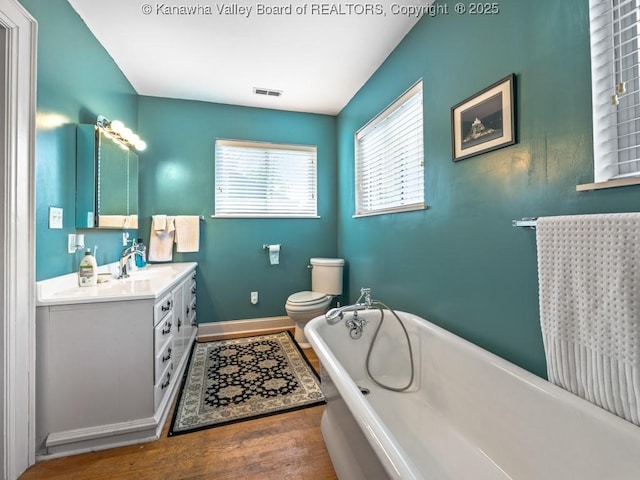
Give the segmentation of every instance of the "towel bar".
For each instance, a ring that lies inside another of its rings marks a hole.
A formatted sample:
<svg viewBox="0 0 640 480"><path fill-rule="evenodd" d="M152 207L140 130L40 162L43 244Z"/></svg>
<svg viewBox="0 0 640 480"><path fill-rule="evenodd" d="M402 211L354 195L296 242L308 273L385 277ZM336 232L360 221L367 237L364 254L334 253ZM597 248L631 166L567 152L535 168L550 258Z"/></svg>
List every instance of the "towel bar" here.
<svg viewBox="0 0 640 480"><path fill-rule="evenodd" d="M200 215L199 218L200 221L204 221L205 219L204 215Z"/></svg>
<svg viewBox="0 0 640 480"><path fill-rule="evenodd" d="M517 227L527 227L533 229L537 228L536 227L537 221L537 217L526 217L519 220L513 220L512 222L512 226Z"/></svg>

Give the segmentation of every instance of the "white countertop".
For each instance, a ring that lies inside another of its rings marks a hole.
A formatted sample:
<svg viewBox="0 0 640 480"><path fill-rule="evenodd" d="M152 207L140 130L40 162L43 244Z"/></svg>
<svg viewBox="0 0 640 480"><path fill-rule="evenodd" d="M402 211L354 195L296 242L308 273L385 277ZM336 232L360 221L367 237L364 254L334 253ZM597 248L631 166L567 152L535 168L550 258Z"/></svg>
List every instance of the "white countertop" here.
<svg viewBox="0 0 640 480"><path fill-rule="evenodd" d="M78 287L77 273L70 274L41 281L36 283L36 306L44 306L102 302L158 298L167 292L178 281L185 277L197 266L197 262L184 262L180 263L173 263L153 264L131 272L129 277L125 279L112 278L108 282L89 287ZM100 273L109 271L109 266L105 265L98 268Z"/></svg>

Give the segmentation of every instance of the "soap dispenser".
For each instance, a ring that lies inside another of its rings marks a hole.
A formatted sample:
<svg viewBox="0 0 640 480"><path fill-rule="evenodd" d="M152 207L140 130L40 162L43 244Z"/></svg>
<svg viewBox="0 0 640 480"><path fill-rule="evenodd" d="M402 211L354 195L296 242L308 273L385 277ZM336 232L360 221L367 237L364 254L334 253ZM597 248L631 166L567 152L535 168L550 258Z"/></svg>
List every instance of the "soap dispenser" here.
<svg viewBox="0 0 640 480"><path fill-rule="evenodd" d="M146 267L147 263L146 256L147 249L143 242L142 238L139 238L137 243L138 247L137 252L135 256L135 263L138 268Z"/></svg>
<svg viewBox="0 0 640 480"><path fill-rule="evenodd" d="M97 263L95 257L91 254L91 250L87 249L84 256L79 265L78 278L79 286L84 287L97 285Z"/></svg>

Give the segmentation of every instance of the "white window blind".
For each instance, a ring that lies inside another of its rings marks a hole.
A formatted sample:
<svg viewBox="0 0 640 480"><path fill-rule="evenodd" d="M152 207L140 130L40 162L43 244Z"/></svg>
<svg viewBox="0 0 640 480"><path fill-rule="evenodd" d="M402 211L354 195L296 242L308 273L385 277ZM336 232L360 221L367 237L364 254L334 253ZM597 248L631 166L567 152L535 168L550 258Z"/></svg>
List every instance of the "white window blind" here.
<svg viewBox="0 0 640 480"><path fill-rule="evenodd" d="M215 150L215 216L258 217L317 217L316 186L316 167L317 147L311 146L275 144L230 140L217 140Z"/></svg>
<svg viewBox="0 0 640 480"><path fill-rule="evenodd" d="M593 128L594 134L594 182L602 182L640 176L640 114L639 23L639 0L590 0L590 18L592 73Z"/></svg>
<svg viewBox="0 0 640 480"><path fill-rule="evenodd" d="M355 138L356 201L355 216L360 216L424 209L424 169L422 81L420 81L385 110L356 133Z"/></svg>

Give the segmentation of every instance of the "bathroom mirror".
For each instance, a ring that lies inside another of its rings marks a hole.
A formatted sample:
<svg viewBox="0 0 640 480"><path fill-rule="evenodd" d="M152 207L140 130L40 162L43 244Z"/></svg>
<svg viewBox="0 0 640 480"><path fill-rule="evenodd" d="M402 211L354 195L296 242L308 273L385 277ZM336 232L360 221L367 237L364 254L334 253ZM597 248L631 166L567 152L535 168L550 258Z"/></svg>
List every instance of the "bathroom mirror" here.
<svg viewBox="0 0 640 480"><path fill-rule="evenodd" d="M95 228L136 229L138 225L138 157L136 153L97 125L82 125L77 126L76 189L76 228Z"/></svg>

